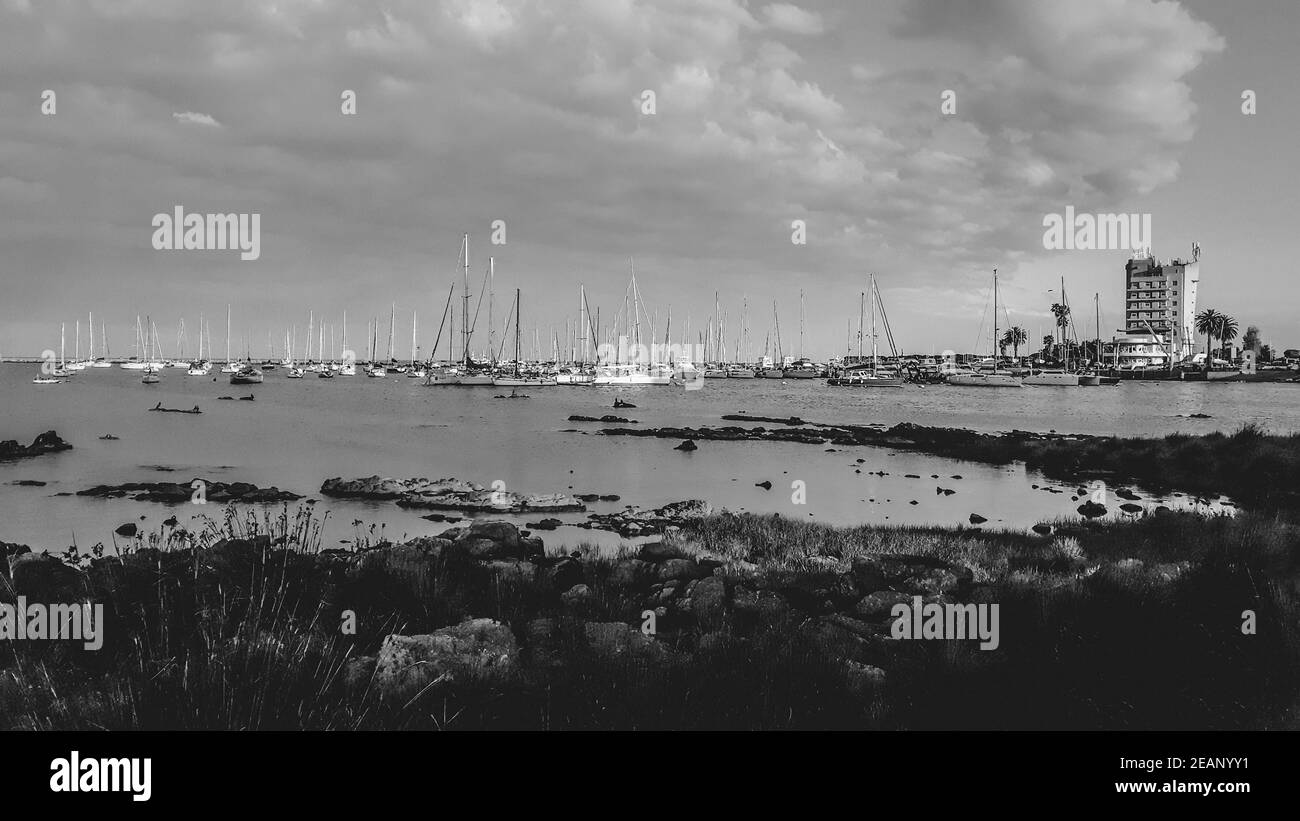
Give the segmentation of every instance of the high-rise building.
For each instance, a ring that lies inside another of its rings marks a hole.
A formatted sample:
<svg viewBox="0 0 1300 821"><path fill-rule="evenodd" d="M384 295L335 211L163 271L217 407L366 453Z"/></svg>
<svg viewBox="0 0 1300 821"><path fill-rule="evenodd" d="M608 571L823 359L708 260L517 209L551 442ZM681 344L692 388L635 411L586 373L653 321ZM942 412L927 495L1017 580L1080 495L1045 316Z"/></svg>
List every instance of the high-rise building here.
<svg viewBox="0 0 1300 821"><path fill-rule="evenodd" d="M1175 259L1162 263L1148 253L1130 259L1126 265L1125 331L1130 334L1156 333L1167 346L1174 362L1194 354L1196 349L1194 327L1199 276L1200 245L1193 243L1191 260Z"/></svg>

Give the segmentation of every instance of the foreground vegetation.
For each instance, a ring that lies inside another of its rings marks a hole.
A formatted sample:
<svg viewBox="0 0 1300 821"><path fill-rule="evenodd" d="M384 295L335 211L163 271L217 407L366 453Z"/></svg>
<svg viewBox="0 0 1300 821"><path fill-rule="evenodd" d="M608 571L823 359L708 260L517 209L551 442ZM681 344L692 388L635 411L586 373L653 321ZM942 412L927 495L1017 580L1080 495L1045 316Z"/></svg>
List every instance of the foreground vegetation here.
<svg viewBox="0 0 1300 821"><path fill-rule="evenodd" d="M771 516L718 514L691 520L660 542L610 557L585 548L571 556L545 555L540 541L502 523L481 523L395 546L381 539L356 552L322 550L309 507L270 518L232 513L198 534L166 529L84 555L32 556L9 544L0 565L0 600L104 602L106 639L100 653L59 641L0 643L0 721L5 728L119 729L606 728L1295 728L1300 707L1300 530L1282 519L1254 513L1210 518L1168 511L1126 523L1061 525L1049 536L926 528L835 528ZM893 641L879 599L914 594L936 601L998 603L1001 609L1001 646L982 652L974 641ZM1242 632L1244 610L1257 614L1257 634ZM652 612L655 636L642 632Z"/></svg>

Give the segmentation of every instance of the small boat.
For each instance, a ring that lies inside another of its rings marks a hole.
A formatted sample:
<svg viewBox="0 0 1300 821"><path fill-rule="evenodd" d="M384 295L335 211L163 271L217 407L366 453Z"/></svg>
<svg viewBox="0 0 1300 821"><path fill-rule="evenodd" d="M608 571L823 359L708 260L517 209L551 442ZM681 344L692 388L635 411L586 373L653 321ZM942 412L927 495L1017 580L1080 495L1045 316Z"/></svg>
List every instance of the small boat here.
<svg viewBox="0 0 1300 821"><path fill-rule="evenodd" d="M331 379L335 377L335 372L327 368L327 369L322 370L317 373L318 378L323 379Z"/></svg>
<svg viewBox="0 0 1300 821"><path fill-rule="evenodd" d="M365 369L366 376L372 378L383 378L387 375L384 367L380 365L371 365Z"/></svg>
<svg viewBox="0 0 1300 821"><path fill-rule="evenodd" d="M521 310L520 289L516 288L515 325L516 346L513 375L493 377L491 384L502 387L535 386L553 386L558 384L554 376L538 375L533 375L521 372L520 367L520 331L521 323L520 314Z"/></svg>
<svg viewBox="0 0 1300 821"><path fill-rule="evenodd" d="M47 384L62 384L65 380L52 377L44 376L38 376L31 381L34 384L42 385Z"/></svg>
<svg viewBox="0 0 1300 821"><path fill-rule="evenodd" d="M300 379L304 378L304 372L302 368L296 367L290 367L286 374L286 378L293 379Z"/></svg>
<svg viewBox="0 0 1300 821"><path fill-rule="evenodd" d="M753 368L740 366L732 366L726 369L726 376L730 379L755 379L755 372Z"/></svg>
<svg viewBox="0 0 1300 821"><path fill-rule="evenodd" d="M243 367L230 376L230 384L259 384L264 381L264 377L260 369L250 366Z"/></svg>
<svg viewBox="0 0 1300 821"><path fill-rule="evenodd" d="M143 384L156 384L160 383L161 379L157 372L151 369L144 374L141 380Z"/></svg>

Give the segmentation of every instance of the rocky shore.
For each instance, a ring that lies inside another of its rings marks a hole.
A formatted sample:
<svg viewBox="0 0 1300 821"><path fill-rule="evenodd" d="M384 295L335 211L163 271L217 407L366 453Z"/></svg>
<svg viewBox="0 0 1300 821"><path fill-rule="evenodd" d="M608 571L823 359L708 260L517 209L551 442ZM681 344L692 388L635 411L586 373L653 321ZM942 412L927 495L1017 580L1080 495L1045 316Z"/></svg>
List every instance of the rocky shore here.
<svg viewBox="0 0 1300 821"><path fill-rule="evenodd" d="M550 554L541 539L502 521L478 521L414 540L357 551L295 549L268 535L231 536L180 550L126 546L120 556L55 556L0 544L0 601L92 601L106 605L103 652L87 653L76 643L0 644L0 712L4 727L269 729L423 727L490 728L647 728L1264 727L1284 722L1300 688L1296 615L1300 613L1300 579L1288 555L1293 533L1254 516L1212 518L1170 513L1120 525L1082 524L1044 536L912 528L833 528L771 516L696 512L656 540L611 556L592 549ZM905 641L895 637L893 607L918 601L929 605L1000 605L1002 641L990 651L960 640ZM1243 640L1237 613L1245 606L1282 628ZM1227 557L1223 544L1251 544Z"/></svg>
<svg viewBox="0 0 1300 821"><path fill-rule="evenodd" d="M78 491L75 495L102 498L129 498L134 500L170 504L183 504L193 501L198 490L194 482L202 482L202 497L206 502L219 503L236 502L250 504L265 504L299 500L303 497L298 494L274 487L264 488L245 482L234 482L228 483L197 478L188 482L175 483L167 482L132 482L115 485L101 485Z"/></svg>
<svg viewBox="0 0 1300 821"><path fill-rule="evenodd" d="M392 501L403 508L453 510L467 512L525 513L550 512L581 512L587 509L575 496L564 494L525 494L504 489L486 488L473 482L449 478L433 480L422 478L400 480L376 476L356 479L331 478L323 482L320 493L334 498Z"/></svg>
<svg viewBox="0 0 1300 821"><path fill-rule="evenodd" d="M34 457L51 453L59 452L71 449L72 445L63 440L55 431L47 431L37 436L30 445L25 446L21 445L15 440L6 440L0 441L0 460L11 460Z"/></svg>

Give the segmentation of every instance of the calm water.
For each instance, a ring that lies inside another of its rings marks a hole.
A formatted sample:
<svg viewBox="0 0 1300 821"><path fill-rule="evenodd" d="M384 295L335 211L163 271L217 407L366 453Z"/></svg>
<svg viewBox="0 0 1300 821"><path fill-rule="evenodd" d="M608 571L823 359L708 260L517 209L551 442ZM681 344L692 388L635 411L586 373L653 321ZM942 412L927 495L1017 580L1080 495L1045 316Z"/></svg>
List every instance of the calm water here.
<svg viewBox="0 0 1300 821"><path fill-rule="evenodd" d="M219 506L172 508L157 504L54 496L104 483L205 479L272 485L316 498L323 479L336 476L457 477L489 486L496 479L516 491L619 494L622 501L588 506L601 512L700 497L726 509L781 513L841 524L876 522L958 524L977 512L998 526L1023 528L1043 520L1076 515L1071 495L1030 489L1033 484L1061 487L1018 466L994 467L875 448L840 450L791 443L703 442L694 454L675 451L676 440L594 435L600 424L567 422L569 414L626 416L642 427L720 425L722 414L797 415L809 421L893 424L902 421L994 431L1015 429L1125 435L1230 431L1250 421L1276 432L1300 431L1300 384L1133 383L1093 389L1028 388L1006 391L938 386L875 391L829 387L819 380L710 380L700 392L668 388L529 388L530 400L495 400L496 388L427 388L404 376L289 380L277 369L258 386L230 386L227 377L188 377L182 369L167 369L159 386L141 385L139 371L88 370L62 385L32 386L35 365L0 365L0 439L28 442L42 431L54 429L75 447L66 453L0 464L0 540L55 549L109 540L113 527L132 520L151 530L169 516L218 515ZM318 508L332 513L326 546L352 539L356 520L384 525L389 536L433 534L447 527L391 505L323 500ZM542 534L549 546L588 540L616 544L617 536L572 528ZM202 407L198 416L148 413L159 401L168 408ZM792 504L792 481L806 482L806 505ZM216 401L219 395L250 395L254 402ZM15 487L19 478L46 481L46 487ZM613 411L615 395L639 407ZM957 490L953 496L936 495L936 485ZM765 479L774 483L770 492L754 486ZM581 521L582 513L557 517Z"/></svg>

